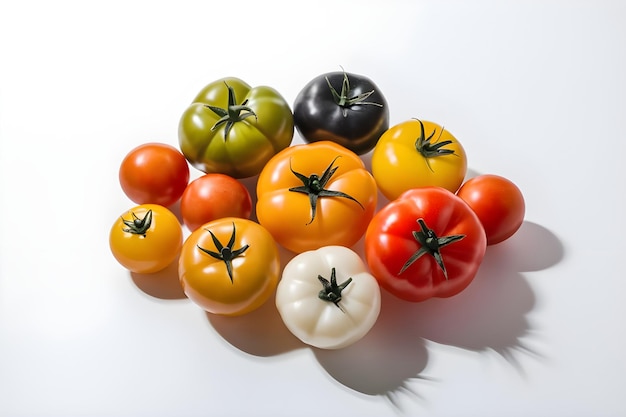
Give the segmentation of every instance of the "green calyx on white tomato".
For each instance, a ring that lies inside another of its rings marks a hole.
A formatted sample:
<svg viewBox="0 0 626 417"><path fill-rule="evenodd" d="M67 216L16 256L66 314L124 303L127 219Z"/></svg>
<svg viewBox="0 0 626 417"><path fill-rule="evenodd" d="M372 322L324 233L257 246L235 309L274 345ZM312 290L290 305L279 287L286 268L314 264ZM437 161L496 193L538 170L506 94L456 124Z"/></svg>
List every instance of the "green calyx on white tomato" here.
<svg viewBox="0 0 626 417"><path fill-rule="evenodd" d="M356 252L344 246L326 246L298 254L285 266L276 291L276 307L286 327L305 344L322 349L337 349L349 346L364 337L374 325L380 312L381 302L381 292L377 281L368 271L364 262Z"/></svg>

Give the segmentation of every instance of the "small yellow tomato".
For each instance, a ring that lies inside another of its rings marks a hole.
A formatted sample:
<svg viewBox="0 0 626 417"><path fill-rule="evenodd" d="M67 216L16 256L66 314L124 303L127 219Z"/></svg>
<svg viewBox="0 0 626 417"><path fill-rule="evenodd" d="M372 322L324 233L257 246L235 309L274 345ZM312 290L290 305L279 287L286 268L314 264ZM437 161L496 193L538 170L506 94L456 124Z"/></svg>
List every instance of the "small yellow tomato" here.
<svg viewBox="0 0 626 417"><path fill-rule="evenodd" d="M110 248L113 255L119 263L131 272L140 273L153 273L164 269L176 259L180 252L183 241L182 227L177 218L172 212L163 206L152 204L144 204L135 207L122 214L113 225L110 231L109 240Z"/></svg>
<svg viewBox="0 0 626 417"><path fill-rule="evenodd" d="M208 222L194 231L184 242L179 261L179 277L184 291L188 298L209 313L230 316L242 315L251 312L265 303L275 291L280 271L280 258L278 248L271 234L259 224L251 220L233 217L227 217Z"/></svg>
<svg viewBox="0 0 626 417"><path fill-rule="evenodd" d="M409 189L428 186L439 186L452 192L456 192L464 180L467 170L467 159L465 151L460 142L448 131L439 125L432 122L412 119L391 127L382 135L374 149L371 160L372 168L372 173L382 194L390 200L394 200Z"/></svg>

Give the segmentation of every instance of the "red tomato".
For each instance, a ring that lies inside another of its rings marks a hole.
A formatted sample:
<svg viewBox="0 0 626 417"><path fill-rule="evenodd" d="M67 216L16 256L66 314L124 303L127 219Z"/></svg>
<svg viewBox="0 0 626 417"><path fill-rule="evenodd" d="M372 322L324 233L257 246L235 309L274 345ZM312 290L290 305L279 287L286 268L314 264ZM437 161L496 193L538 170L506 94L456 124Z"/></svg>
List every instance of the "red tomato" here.
<svg viewBox="0 0 626 417"><path fill-rule="evenodd" d="M379 281L382 287L401 299L414 302L422 301L432 297L450 297L460 292L470 284L477 272L486 251L486 236L478 217L464 201L448 190L438 187L419 187L407 191L381 209L373 218L366 232L365 239L365 257L372 273Z"/></svg>
<svg viewBox="0 0 626 417"><path fill-rule="evenodd" d="M514 183L507 179L497 175L487 174L472 178L465 182L456 194L465 201L476 213L483 225L487 236L487 244L491 245L502 242L512 236L520 227L523 222L525 214L525 202L521 191Z"/></svg>
<svg viewBox="0 0 626 417"><path fill-rule="evenodd" d="M246 187L233 177L224 174L214 173L208 173L194 180L187 186L181 198L181 213L184 223L192 232L207 222L227 217L234 217L247 219L251 216L252 204L251 195Z"/></svg>
<svg viewBox="0 0 626 417"><path fill-rule="evenodd" d="M119 180L124 193L134 202L140 204L156 204L164 206L170 206L180 198L188 183L190 175L188 163L182 153L172 146L161 143L147 143L139 146L130 151L122 161L119 171Z"/></svg>

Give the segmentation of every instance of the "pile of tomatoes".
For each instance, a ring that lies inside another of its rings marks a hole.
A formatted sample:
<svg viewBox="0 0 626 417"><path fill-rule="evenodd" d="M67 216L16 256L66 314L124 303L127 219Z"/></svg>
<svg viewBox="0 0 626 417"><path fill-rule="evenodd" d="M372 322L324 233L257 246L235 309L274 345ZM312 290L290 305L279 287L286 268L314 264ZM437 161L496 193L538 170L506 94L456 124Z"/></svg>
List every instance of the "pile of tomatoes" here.
<svg viewBox="0 0 626 417"><path fill-rule="evenodd" d="M205 86L182 113L179 126L179 148L160 143L146 143L131 150L121 162L119 173L120 188L137 205L121 215L110 229L110 247L119 264L134 273L155 273L177 261L180 282L187 297L208 313L233 316L251 313L275 295L275 305L287 328L306 344L327 349L343 348L362 338L376 322L381 306L381 288L401 299L413 302L458 294L474 280L488 246L507 240L523 223L525 208L523 195L514 183L498 175L481 175L467 180L467 157L463 146L450 132L434 122L412 119L390 127L387 101L377 86L365 76L338 71L318 76L303 87L292 106L274 89L266 86L252 87L238 78L223 78ZM281 265L280 247L294 253L286 265ZM250 177L256 186L254 200L242 180ZM364 243L363 256L351 249L362 238ZM190 167L198 169L203 174L190 182ZM296 129L305 143L295 145L291 143ZM366 167L362 156L371 152L371 170ZM181 222L170 208L179 201ZM379 208L379 191L388 201Z"/></svg>

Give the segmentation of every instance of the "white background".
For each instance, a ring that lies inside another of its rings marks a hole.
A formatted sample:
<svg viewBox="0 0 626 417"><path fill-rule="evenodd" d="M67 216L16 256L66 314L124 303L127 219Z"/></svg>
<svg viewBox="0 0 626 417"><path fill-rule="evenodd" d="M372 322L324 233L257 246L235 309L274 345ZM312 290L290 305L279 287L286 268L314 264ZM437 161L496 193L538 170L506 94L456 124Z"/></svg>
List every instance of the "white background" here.
<svg viewBox="0 0 626 417"><path fill-rule="evenodd" d="M626 362L624 242L626 107L626 3L618 1L317 1L309 3L266 1L108 1L26 1L0 3L0 416L441 416L626 416ZM236 319L210 317L182 296L173 268L151 278L128 274L111 256L107 241L110 226L122 212L133 206L118 186L117 171L122 158L134 146L153 140L177 145L177 124L182 111L205 84L224 76L238 76L253 85L271 85L291 103L305 83L320 74L341 68L373 79L388 99L392 125L413 117L440 122L466 146L471 174L494 173L509 177L524 191L527 204L526 221L514 238L490 248L474 284L455 298L412 305L385 295L380 320L364 340L342 351L320 351L304 346L285 330L271 302L251 315Z"/></svg>

